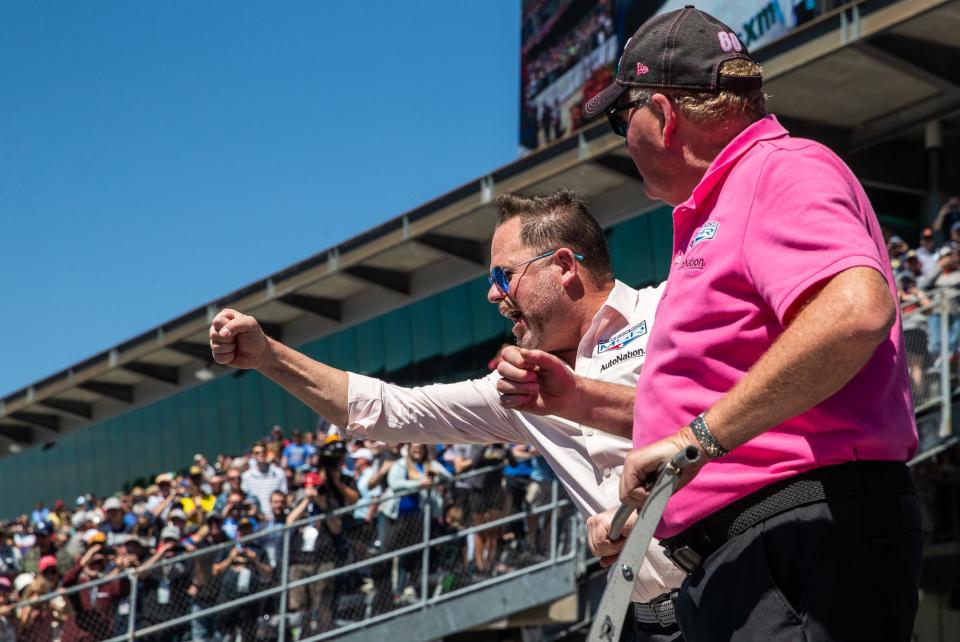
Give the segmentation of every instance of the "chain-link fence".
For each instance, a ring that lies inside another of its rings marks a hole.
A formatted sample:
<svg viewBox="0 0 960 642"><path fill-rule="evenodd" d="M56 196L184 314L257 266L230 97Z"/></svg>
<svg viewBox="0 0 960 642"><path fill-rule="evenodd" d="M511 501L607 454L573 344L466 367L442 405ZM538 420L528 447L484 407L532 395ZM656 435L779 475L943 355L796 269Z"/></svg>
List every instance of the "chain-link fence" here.
<svg viewBox="0 0 960 642"><path fill-rule="evenodd" d="M574 555L581 522L556 481L544 482L504 477L499 467L469 472L449 481L379 499L379 510L361 510L368 504L357 504L258 533L216 543L186 553L174 542L140 564L124 566L122 550L114 559L83 559L54 593L41 577L22 593L23 598L14 611L18 640L53 642L61 640L103 641L124 639L226 641L327 639L369 624ZM86 581L112 565L106 576Z"/></svg>

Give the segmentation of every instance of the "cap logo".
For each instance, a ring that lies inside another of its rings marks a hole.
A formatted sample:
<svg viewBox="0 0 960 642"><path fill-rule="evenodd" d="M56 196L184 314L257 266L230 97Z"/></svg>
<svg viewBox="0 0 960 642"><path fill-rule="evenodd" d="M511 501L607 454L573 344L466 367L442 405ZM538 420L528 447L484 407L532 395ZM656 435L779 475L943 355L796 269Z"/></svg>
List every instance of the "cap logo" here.
<svg viewBox="0 0 960 642"><path fill-rule="evenodd" d="M644 64L640 62L636 62L636 74L638 76L647 74L649 72L649 68Z"/></svg>
<svg viewBox="0 0 960 642"><path fill-rule="evenodd" d="M729 32L718 32L717 34L721 48L724 52L728 52L732 51L741 52L743 48L736 34Z"/></svg>

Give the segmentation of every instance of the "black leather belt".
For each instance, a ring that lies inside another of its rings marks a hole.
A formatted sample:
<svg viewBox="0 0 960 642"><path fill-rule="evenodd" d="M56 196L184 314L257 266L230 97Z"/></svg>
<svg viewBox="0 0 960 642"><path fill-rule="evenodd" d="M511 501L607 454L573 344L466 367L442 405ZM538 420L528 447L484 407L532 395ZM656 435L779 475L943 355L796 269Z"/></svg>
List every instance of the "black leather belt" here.
<svg viewBox="0 0 960 642"><path fill-rule="evenodd" d="M911 476L905 463L888 461L855 461L838 465L818 468L769 485L721 509L673 537L661 540L666 556L683 571L690 573L726 542L755 525L790 509L830 500L870 495L914 492Z"/></svg>

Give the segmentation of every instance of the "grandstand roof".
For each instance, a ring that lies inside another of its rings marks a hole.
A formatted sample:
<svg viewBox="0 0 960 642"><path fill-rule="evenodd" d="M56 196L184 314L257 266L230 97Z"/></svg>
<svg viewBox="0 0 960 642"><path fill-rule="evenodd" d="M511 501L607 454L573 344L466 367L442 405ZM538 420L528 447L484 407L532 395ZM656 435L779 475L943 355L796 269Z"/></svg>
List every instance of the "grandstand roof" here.
<svg viewBox="0 0 960 642"><path fill-rule="evenodd" d="M210 363L206 332L216 310L227 305L258 316L268 333L293 345L320 337L485 273L494 218L492 200L500 192L543 193L564 185L585 195L604 226L653 206L644 196L634 168L619 139L601 122L439 197L362 234L188 312L0 399L0 440L25 445L53 440L61 433L120 414L227 371ZM922 125L935 118L960 132L960 71L952 63L960 58L960 0L876 0L849 4L810 23L756 53L763 66L772 110L794 127L823 134L841 152L873 147L895 137L922 143Z"/></svg>

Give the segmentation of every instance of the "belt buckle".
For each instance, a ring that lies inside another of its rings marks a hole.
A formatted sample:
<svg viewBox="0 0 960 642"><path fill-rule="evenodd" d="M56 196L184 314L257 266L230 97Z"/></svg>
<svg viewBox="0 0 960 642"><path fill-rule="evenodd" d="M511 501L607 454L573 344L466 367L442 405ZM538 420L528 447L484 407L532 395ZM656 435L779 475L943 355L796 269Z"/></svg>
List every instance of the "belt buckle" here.
<svg viewBox="0 0 960 642"><path fill-rule="evenodd" d="M702 560L699 554L687 545L683 545L675 547L664 547L664 555L676 566L681 570L688 574L692 573L700 564Z"/></svg>
<svg viewBox="0 0 960 642"><path fill-rule="evenodd" d="M659 625L665 628L675 625L677 622L675 610L675 606L673 600L678 593L673 592L659 597L650 602L650 607Z"/></svg>

